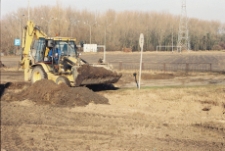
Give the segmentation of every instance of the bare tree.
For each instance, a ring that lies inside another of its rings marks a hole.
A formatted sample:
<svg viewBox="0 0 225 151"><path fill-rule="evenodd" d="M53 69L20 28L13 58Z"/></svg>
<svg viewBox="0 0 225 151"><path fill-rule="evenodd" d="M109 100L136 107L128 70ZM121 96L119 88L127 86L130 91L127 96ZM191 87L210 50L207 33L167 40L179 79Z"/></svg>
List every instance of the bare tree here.
<svg viewBox="0 0 225 151"><path fill-rule="evenodd" d="M87 43L91 40L94 43L107 45L107 50L120 50L125 47L131 48L135 51L139 50L138 41L140 33L143 33L145 37L145 42L144 46L145 50L155 50L157 45L170 45L172 41L176 46L178 27L179 17L165 12L149 12L129 11L117 12L113 10L108 10L101 13L97 11L93 12L86 10L79 10L70 7L66 8L63 7L58 0L55 6L42 6L31 8L30 18L36 23L41 26L42 30L50 36L67 36L76 38L78 42L83 41ZM207 21L191 18L189 20L189 32L191 49L195 50L204 49L210 50L214 48L219 49L225 49L225 25L217 21ZM10 13L4 16L1 20L2 27L1 32L2 36L1 41L1 49L6 53L13 53L18 48L14 46L13 41L16 38L20 37L20 24L23 28L26 24L27 16L27 12L26 8L21 8L16 11Z"/></svg>

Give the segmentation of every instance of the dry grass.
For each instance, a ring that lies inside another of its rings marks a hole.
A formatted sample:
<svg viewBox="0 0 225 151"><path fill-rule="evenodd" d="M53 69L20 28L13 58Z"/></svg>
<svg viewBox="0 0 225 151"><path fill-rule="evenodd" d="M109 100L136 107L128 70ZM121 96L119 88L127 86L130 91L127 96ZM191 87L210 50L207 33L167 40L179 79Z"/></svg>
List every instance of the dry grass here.
<svg viewBox="0 0 225 151"><path fill-rule="evenodd" d="M2 67L4 68L0 68L1 71L23 71L23 69L19 67Z"/></svg>
<svg viewBox="0 0 225 151"><path fill-rule="evenodd" d="M172 74L178 76L184 76L188 75L193 76L197 75L201 76L212 75L220 74L222 73L212 72L190 72L186 73L185 71L176 71L178 72L169 71L163 72L165 71L151 70L143 70L142 73L143 74L160 75L158 74ZM130 74L137 73L137 75L139 74L139 70L115 70L118 72L124 74Z"/></svg>
<svg viewBox="0 0 225 151"><path fill-rule="evenodd" d="M188 86L188 87L192 86L209 85L224 85L225 83L225 79L224 74L219 73L207 72L194 72L186 74L183 72L165 72L155 71L145 71L142 73L141 80L141 87L160 87L177 86L184 87ZM121 79L116 83L117 88L118 87L131 87L135 88L138 87L139 81L139 75L137 71L136 80L133 74L135 72L133 71L121 71L122 75Z"/></svg>

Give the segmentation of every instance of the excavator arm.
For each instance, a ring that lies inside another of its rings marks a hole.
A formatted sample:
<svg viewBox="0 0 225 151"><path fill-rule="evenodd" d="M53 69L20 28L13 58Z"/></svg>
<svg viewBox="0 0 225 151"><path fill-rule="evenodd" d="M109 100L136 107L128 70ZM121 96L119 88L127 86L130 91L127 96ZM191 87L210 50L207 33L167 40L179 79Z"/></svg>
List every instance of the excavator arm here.
<svg viewBox="0 0 225 151"><path fill-rule="evenodd" d="M21 65L24 70L24 80L27 81L29 80L30 64L31 59L30 58L31 50L30 50L32 43L34 39L38 39L42 37L47 37L47 35L42 31L41 31L39 27L35 25L32 21L28 21L26 26L23 31L22 50L23 50L22 56Z"/></svg>

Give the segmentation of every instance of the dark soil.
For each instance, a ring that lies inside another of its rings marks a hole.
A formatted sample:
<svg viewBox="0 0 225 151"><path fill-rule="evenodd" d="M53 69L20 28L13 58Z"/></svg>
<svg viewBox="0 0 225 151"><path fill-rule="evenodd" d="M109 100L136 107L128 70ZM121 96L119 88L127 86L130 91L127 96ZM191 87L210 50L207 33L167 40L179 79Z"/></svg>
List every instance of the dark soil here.
<svg viewBox="0 0 225 151"><path fill-rule="evenodd" d="M0 62L0 67L6 67L1 61Z"/></svg>
<svg viewBox="0 0 225 151"><path fill-rule="evenodd" d="M31 83L27 82L8 82L5 84L5 88L12 90L19 89L23 89L23 88L31 86Z"/></svg>
<svg viewBox="0 0 225 151"><path fill-rule="evenodd" d="M76 86L82 85L85 79L86 81L89 80L91 85L96 83L91 83L91 81L95 82L98 81L98 84L108 84L115 83L121 78L122 74L117 74L117 73L110 70L108 70L102 67L95 67L88 65L84 64L86 65L84 65L77 69L78 73L78 75L76 79Z"/></svg>
<svg viewBox="0 0 225 151"><path fill-rule="evenodd" d="M113 84L98 84L94 85L87 85L85 86L95 92L97 92L109 90L118 90L119 88L114 86Z"/></svg>
<svg viewBox="0 0 225 151"><path fill-rule="evenodd" d="M174 74L164 73L154 74L150 74L142 73L141 77L142 77L143 80L160 79L173 79L175 77Z"/></svg>
<svg viewBox="0 0 225 151"><path fill-rule="evenodd" d="M4 84L0 84L0 97L2 97L2 96L5 92L6 89L10 90L9 91L17 89L22 89L27 87L30 86L30 83L26 82L16 82L14 83L8 82Z"/></svg>
<svg viewBox="0 0 225 151"><path fill-rule="evenodd" d="M22 88L22 85L18 84L13 84L6 89L2 97L3 102L4 101L22 101L27 99L36 102L36 104L50 104L56 106L64 107L85 106L92 102L96 104L108 104L108 99L100 95L85 87L68 87L67 85L63 84L58 85L53 82L54 81L46 80L41 80L26 88L20 92L16 93L11 93L13 92L7 91L17 86Z"/></svg>

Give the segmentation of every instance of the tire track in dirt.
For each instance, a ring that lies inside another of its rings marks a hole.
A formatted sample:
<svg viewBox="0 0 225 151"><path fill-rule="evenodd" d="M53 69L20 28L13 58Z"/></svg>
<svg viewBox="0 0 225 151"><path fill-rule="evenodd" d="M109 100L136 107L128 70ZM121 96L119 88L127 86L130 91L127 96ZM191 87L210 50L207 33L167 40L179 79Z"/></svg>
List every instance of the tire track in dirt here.
<svg viewBox="0 0 225 151"><path fill-rule="evenodd" d="M37 106L31 107L33 106L26 107L14 104L13 106L19 110L26 110L27 115L31 112L34 117L26 118L26 115L22 114L17 114L17 112L13 112L7 113L8 108L5 105L4 113L8 115L8 121L2 123L3 127L9 126L9 125L17 127L20 131L20 134L28 137L36 141L35 146L40 143L40 146L43 146L43 142L39 139L46 140L45 136L48 137L52 137L48 140L54 140L53 146L58 146L60 149L60 145L56 145L58 144L62 138L65 141L76 138L76 140L86 140L86 142L98 141L107 140L116 140L121 137L121 133L118 131L120 128L125 126L127 121L122 122L123 118L118 119L113 116L109 115L99 116L99 114L88 114L81 116L83 114L79 114L68 112L62 108L53 108ZM22 149L29 150L33 148L29 149L23 146L27 145L25 137L21 139L17 136L16 140L12 138L2 139L6 144L3 147L10 150L24 150ZM35 131L43 137L35 137L33 134ZM14 135L13 131L7 131L7 135L13 136ZM6 142L14 142L18 145L14 146L9 144ZM18 121L13 118L16 113ZM51 115L50 119L44 119L50 116ZM125 138L129 139L129 135ZM73 148L66 148L70 150ZM66 114L68 116L62 116ZM30 127L28 131L27 127ZM39 115L36 113L41 113ZM81 121L77 120L81 119ZM9 105L10 103L6 104ZM4 134L4 127L3 132Z"/></svg>
<svg viewBox="0 0 225 151"><path fill-rule="evenodd" d="M188 148L187 150L191 150L206 151L223 151L224 147L224 142L214 141L216 142L202 141L198 141L194 140L196 141L186 139L180 140L182 139L169 138L165 139L163 138L159 138L157 139L168 144L168 146L179 146L176 149L176 151L185 150L187 149L184 148ZM167 150L171 150L169 149L175 150L171 147L172 148L168 147Z"/></svg>
<svg viewBox="0 0 225 151"><path fill-rule="evenodd" d="M132 111L129 107L125 106L99 105L93 104L94 108L88 106L78 107L85 109L77 111L77 108L54 107L50 105L45 105L43 104L37 105L31 101L26 100L24 101L18 101L10 102L1 101L2 121L2 139L3 148L7 150L58 150L62 151L75 150L83 151L84 150L96 150L107 151L114 150L118 151L131 150L139 151L148 150L186 150L209 150L222 150L223 135L224 135L219 126L213 125L209 125L203 122L203 125L197 126L189 121L184 121L185 117L181 117L171 119L168 119L166 113L163 108L160 109L155 106L156 110L152 112L149 110L154 109L153 102L152 107L145 112L152 114L141 114L144 108L137 108L137 112ZM210 96L212 93L204 92L198 92L206 98ZM128 94L126 99L121 99L124 101L130 97L135 97L138 101L141 97ZM15 89L11 87L11 92L20 88L15 87ZM189 93L195 97L196 97L195 93ZM170 100L164 100L166 104ZM181 118L183 121L176 122ZM182 99L178 101L182 104ZM202 103L201 98L198 102ZM109 95L115 95L113 92ZM149 95L148 91L145 95ZM124 94L119 94L117 95L121 96ZM113 107L114 112L111 113Z"/></svg>
<svg viewBox="0 0 225 151"><path fill-rule="evenodd" d="M118 115L112 115L106 112L105 114L93 113L71 111L67 108L37 105L28 102L2 102L3 120L3 136L9 135L9 137L3 137L2 141L4 149L13 150L67 150L106 150L122 150L126 149L139 150L141 151L154 149L161 150L167 150L170 145L172 150L180 150L185 146L193 149L204 150L215 150L221 148L220 141L216 141L213 143L209 141L204 141L188 139L181 139L175 138L170 134L171 130L180 133L185 126L180 125L178 130L176 125L168 124L163 124L163 119L152 121L152 116L147 116L143 117L143 115L139 113L128 114L121 116L118 112ZM26 114L25 114L20 111L26 111ZM110 107L110 105L105 105L106 107ZM13 108L17 110L9 110ZM14 127L14 129L10 129L10 127ZM198 129L202 130L202 128L195 128ZM155 137L159 138L156 141Z"/></svg>

